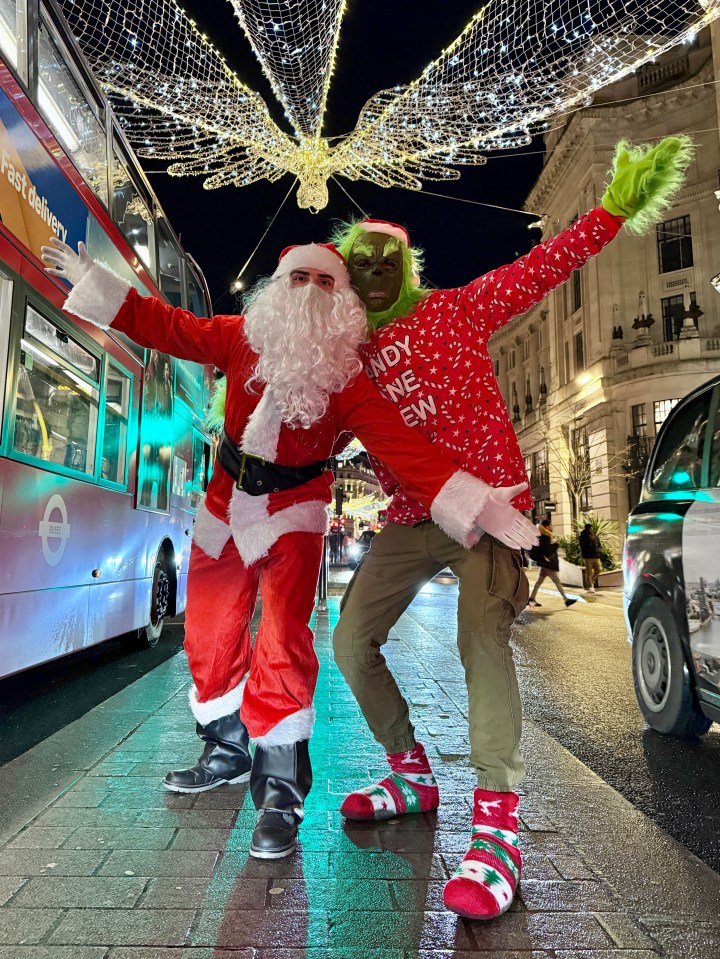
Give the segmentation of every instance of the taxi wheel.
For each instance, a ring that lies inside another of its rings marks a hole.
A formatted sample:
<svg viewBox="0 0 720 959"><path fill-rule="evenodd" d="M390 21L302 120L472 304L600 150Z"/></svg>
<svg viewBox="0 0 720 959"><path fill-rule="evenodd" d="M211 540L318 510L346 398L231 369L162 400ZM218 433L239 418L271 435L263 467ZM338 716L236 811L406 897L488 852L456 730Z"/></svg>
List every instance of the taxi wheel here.
<svg viewBox="0 0 720 959"><path fill-rule="evenodd" d="M161 551L157 556L153 577L151 597L150 617L146 626L140 630L140 635L149 647L155 647L159 641L162 631L165 617L168 611L170 594L170 580L167 570L165 553Z"/></svg>
<svg viewBox="0 0 720 959"><path fill-rule="evenodd" d="M671 612L662 600L656 597L644 601L633 628L632 659L634 686L640 709L649 726L662 734L688 738L701 737L713 724L699 708L683 653L679 634Z"/></svg>

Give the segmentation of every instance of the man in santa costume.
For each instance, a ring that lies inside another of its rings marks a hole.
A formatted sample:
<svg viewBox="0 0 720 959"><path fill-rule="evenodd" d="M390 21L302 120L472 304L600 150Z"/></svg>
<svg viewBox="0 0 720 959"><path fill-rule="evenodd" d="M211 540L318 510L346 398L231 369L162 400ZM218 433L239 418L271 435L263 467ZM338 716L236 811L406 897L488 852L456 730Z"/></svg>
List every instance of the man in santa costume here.
<svg viewBox="0 0 720 959"><path fill-rule="evenodd" d="M311 778L308 744L316 715L312 703L319 667L308 622L312 612L333 481L327 462L342 432L352 431L389 466L453 540L470 547L477 539L477 523L513 545L534 543L537 531L509 502L523 487L493 490L482 480L457 470L449 458L415 436L362 370L358 349L366 338L366 313L351 288L344 260L332 246L312 244L285 249L273 276L257 285L245 314L205 319L145 296L92 260L81 243L78 254L57 239L42 251L51 272L74 285L64 309L100 327L122 331L138 344L202 364L213 364L227 374L225 429L218 450L218 462L196 519L189 567L185 643L194 684L189 695L198 733L207 745L193 768L168 773L164 785L177 792L198 792L247 779L260 816L250 844L252 856L277 859L293 852ZM259 586L263 616L253 650L249 631ZM249 740L257 747L251 759Z"/></svg>
<svg viewBox="0 0 720 959"><path fill-rule="evenodd" d="M407 704L381 653L389 631L423 585L447 565L459 578L458 645L468 689L470 759L477 773L470 849L443 891L446 907L463 916L487 920L503 913L513 901L522 867L518 845L518 796L514 790L525 772L520 750L521 706L510 641L511 624L528 601L528 585L518 552L487 532L471 551L457 546L408 487L391 474L381 456L372 458L385 492L393 497L386 527L377 535L348 587L334 638L335 660L354 693L373 734L386 751L390 774L377 784L349 794L341 807L345 817L368 821L437 808L439 791L423 746L415 738ZM660 219L660 213L682 182L693 151L688 137L670 137L654 148L617 145L612 179L598 208L579 218L571 227L511 264L491 272L458 289L430 291L419 286L420 259L403 227L374 219L340 227L333 239L347 260L352 284L366 307L373 335L363 350L366 371L418 435L446 448L457 465L493 486L525 486L513 502L522 511L531 507L523 458L495 377L486 342L494 332L538 302L613 239L622 225L638 234Z"/></svg>

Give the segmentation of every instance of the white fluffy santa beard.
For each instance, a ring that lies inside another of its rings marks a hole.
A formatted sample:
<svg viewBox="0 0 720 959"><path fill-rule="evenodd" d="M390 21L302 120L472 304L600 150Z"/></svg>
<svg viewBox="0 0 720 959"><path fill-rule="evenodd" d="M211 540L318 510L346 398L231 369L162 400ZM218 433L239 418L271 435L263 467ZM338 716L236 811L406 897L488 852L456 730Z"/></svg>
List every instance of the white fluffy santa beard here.
<svg viewBox="0 0 720 959"><path fill-rule="evenodd" d="M259 356L253 376L246 386L251 391L255 384L267 383L284 422L292 427L305 429L322 418L327 410L330 394L340 391L363 367L357 351L367 337L367 323L365 311L357 295L350 289L329 293L312 284L292 289L289 275L258 284L248 298L244 330L251 347Z"/></svg>

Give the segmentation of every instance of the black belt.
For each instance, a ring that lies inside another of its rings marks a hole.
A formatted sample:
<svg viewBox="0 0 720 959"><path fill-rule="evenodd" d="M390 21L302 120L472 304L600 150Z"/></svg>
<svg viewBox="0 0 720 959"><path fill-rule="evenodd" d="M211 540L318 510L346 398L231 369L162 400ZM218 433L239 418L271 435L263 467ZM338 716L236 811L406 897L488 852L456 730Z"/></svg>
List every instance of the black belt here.
<svg viewBox="0 0 720 959"><path fill-rule="evenodd" d="M223 432L218 451L217 458L224 469L236 482L236 487L250 495L260 495L292 489L320 476L330 468L328 460L318 461L299 467L284 466L268 462L262 457L241 451Z"/></svg>

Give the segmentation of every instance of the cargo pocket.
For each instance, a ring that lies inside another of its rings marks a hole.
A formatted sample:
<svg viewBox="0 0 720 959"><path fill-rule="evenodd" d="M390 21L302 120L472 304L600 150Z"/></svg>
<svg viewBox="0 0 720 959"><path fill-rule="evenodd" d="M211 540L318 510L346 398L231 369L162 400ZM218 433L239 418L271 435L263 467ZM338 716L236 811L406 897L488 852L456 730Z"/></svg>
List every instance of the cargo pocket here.
<svg viewBox="0 0 720 959"><path fill-rule="evenodd" d="M522 565L519 552L506 547L493 538L489 538L492 545L491 579L489 591L492 596L504 600L512 609L514 620L526 606L529 598L529 584Z"/></svg>

